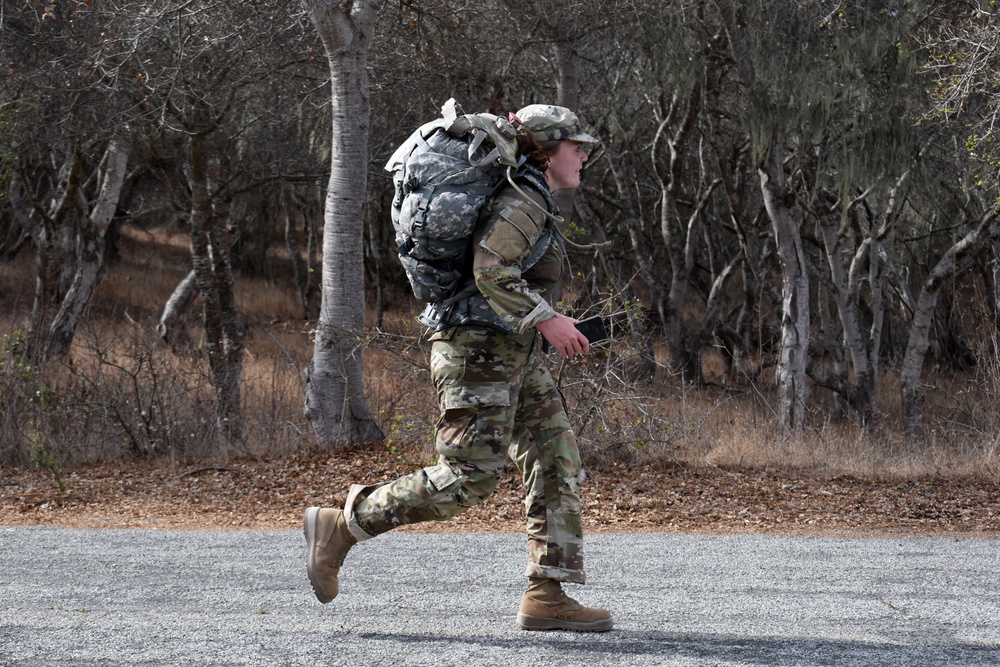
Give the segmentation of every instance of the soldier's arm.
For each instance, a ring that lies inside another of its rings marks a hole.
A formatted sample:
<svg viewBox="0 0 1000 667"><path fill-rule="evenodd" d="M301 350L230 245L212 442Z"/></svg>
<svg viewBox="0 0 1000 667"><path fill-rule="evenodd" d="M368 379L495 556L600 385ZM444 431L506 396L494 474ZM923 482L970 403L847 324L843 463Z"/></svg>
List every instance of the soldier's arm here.
<svg viewBox="0 0 1000 667"><path fill-rule="evenodd" d="M528 330L539 322L553 317L557 313L538 290L532 288L522 277L522 268L545 229L544 213L519 198L501 195L477 238L473 263L473 271L477 286L495 312L519 333Z"/></svg>
<svg viewBox="0 0 1000 667"><path fill-rule="evenodd" d="M498 207L479 239L474 257L474 275L478 288L492 308L519 334L535 326L562 356L587 353L589 347L588 340L574 327L575 319L557 313L539 292L531 288L521 275L521 268L545 229L544 213L518 199Z"/></svg>

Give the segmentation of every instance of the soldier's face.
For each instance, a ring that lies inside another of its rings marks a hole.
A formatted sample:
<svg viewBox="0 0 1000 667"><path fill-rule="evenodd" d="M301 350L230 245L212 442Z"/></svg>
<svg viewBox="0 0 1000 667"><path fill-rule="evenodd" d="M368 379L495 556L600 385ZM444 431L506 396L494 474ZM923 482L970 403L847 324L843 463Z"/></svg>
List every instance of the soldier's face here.
<svg viewBox="0 0 1000 667"><path fill-rule="evenodd" d="M580 174L583 164L588 159L582 142L567 140L561 142L555 154L550 157L549 164L545 172L546 180L551 190L555 190L567 188L577 188L580 184Z"/></svg>

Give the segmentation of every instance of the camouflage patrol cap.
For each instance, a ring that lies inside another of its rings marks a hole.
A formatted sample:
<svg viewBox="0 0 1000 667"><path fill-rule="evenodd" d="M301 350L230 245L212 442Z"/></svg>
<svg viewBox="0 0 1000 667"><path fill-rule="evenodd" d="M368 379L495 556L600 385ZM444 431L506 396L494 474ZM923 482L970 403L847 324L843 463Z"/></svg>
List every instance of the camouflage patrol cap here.
<svg viewBox="0 0 1000 667"><path fill-rule="evenodd" d="M551 141L570 140L585 143L597 143L599 140L585 132L576 114L564 107L541 104L535 104L524 107L515 114L525 127L529 129L538 142Z"/></svg>

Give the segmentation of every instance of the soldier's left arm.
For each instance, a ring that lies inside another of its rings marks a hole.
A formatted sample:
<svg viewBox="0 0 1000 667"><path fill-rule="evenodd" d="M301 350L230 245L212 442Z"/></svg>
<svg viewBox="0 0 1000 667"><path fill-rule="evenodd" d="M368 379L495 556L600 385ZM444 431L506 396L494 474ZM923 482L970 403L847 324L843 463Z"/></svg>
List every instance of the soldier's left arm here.
<svg viewBox="0 0 1000 667"><path fill-rule="evenodd" d="M554 317L556 312L539 291L531 287L522 277L522 265L526 261L545 230L544 214L520 201L513 201L499 210L488 223L476 247L473 269L477 286L495 312L519 333L526 331L540 322Z"/></svg>

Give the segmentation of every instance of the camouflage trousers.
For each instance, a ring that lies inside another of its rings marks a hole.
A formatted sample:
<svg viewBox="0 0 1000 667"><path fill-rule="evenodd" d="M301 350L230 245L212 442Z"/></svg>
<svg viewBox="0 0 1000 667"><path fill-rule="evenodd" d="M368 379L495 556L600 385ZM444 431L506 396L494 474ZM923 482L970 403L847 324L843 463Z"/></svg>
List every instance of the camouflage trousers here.
<svg viewBox="0 0 1000 667"><path fill-rule="evenodd" d="M524 486L528 543L528 564L525 575L584 584L581 510L579 497L580 455L560 394L543 359L535 351L536 333L508 334L484 327L464 326L437 335L433 343L431 369L441 408L435 436L439 462L379 487L353 487L346 510L355 536L365 539L388 531L397 526L433 520L446 521L493 494L508 455L521 471Z"/></svg>

